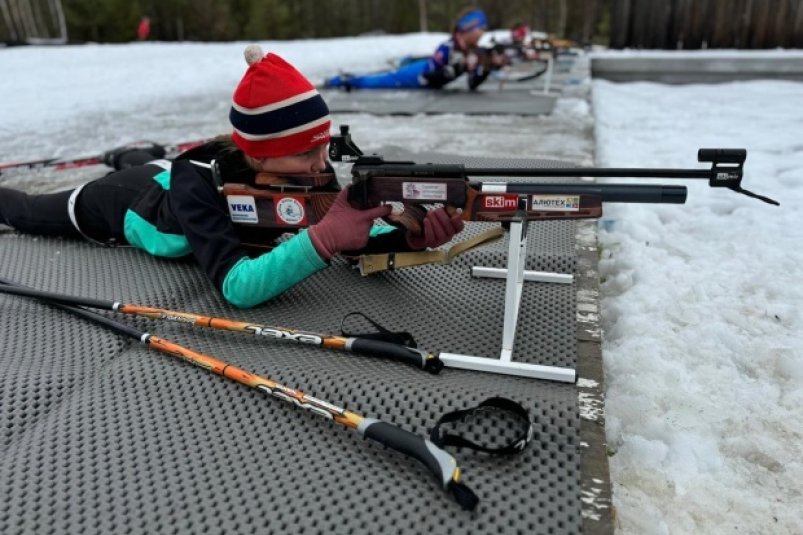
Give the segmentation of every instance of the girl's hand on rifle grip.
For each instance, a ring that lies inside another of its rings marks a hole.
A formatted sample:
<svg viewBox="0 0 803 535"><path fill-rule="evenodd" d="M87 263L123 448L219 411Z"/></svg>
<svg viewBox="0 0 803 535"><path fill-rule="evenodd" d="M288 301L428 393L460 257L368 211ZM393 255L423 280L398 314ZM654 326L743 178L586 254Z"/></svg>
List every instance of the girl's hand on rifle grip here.
<svg viewBox="0 0 803 535"><path fill-rule="evenodd" d="M423 234L419 235L414 235L408 232L406 238L408 245L415 250L438 247L450 241L455 235L463 230L464 226L460 210L456 211L452 210L452 215L448 214L446 208L441 207L428 212L423 222Z"/></svg>
<svg viewBox="0 0 803 535"><path fill-rule="evenodd" d="M344 250L352 251L361 249L367 244L369 237L369 232L373 225L374 220L389 215L392 209L390 204L364 210L354 209L347 200L349 186L340 192L322 220L318 223L309 227L308 232L311 241L317 252L324 260L328 260L337 253Z"/></svg>

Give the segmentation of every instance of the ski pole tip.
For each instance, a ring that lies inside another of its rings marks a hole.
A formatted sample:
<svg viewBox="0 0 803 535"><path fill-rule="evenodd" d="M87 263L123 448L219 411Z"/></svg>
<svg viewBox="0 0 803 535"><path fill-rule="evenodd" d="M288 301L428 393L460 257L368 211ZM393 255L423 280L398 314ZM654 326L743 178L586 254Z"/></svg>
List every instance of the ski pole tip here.
<svg viewBox="0 0 803 535"><path fill-rule="evenodd" d="M440 359L438 353L427 353L424 363L423 369L433 374L438 374L442 371L444 367L444 363Z"/></svg>
<svg viewBox="0 0 803 535"><path fill-rule="evenodd" d="M449 483L447 488L457 502L463 510L471 511L475 510L479 502L478 496L462 482L455 480L449 481Z"/></svg>

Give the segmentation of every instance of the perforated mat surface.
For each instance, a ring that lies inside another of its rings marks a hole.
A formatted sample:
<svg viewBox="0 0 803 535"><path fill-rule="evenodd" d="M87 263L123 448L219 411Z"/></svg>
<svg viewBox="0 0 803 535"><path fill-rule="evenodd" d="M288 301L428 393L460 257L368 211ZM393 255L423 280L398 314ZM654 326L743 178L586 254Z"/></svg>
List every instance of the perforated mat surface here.
<svg viewBox="0 0 803 535"><path fill-rule="evenodd" d="M296 344L118 315L112 317L369 417L382 419L424 436L442 414L500 394L524 404L535 424L535 441L516 457L499 458L451 448L463 471L463 479L481 499L477 512L464 513L416 462L381 447L319 416L146 348L62 311L20 297L0 296L0 533L440 533L568 533L581 531L576 386L452 369L434 376L402 364ZM77 241L26 237L0 231L0 277L45 290L206 313L319 332L337 332L343 315L358 309L392 329L413 332L421 348L496 357L500 344L505 281L471 278L469 265L505 266L506 242L468 253L448 266L417 268L363 278L342 259L267 304L248 311L228 307L192 261L165 261L132 249L102 249ZM575 289L571 286L529 283L525 285L514 358L528 363L575 366ZM528 269L572 272L574 224L551 222L530 225ZM514 436L508 421L485 420L485 424L463 423L459 429L472 438L498 445ZM486 225L469 224L469 234Z"/></svg>

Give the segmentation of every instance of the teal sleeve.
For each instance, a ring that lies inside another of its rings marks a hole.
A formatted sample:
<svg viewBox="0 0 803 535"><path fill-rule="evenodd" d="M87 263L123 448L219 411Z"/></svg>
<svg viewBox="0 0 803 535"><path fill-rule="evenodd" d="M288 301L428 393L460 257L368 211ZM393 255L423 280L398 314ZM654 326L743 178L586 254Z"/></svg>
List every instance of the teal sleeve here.
<svg viewBox="0 0 803 535"><path fill-rule="evenodd" d="M374 225L369 232L369 237L374 237L391 232L397 230L397 227L390 225Z"/></svg>
<svg viewBox="0 0 803 535"><path fill-rule="evenodd" d="M328 265L317 253L305 229L292 238L282 243L272 250L256 258L242 258L229 270L223 282L223 294L227 301L240 308L249 308L275 297Z"/></svg>

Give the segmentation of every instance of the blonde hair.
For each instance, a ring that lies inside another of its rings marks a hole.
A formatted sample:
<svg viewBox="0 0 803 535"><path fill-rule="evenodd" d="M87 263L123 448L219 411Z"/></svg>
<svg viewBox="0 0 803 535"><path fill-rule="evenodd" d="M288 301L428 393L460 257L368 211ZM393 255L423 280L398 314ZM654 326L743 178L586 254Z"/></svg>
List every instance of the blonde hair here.
<svg viewBox="0 0 803 535"><path fill-rule="evenodd" d="M241 153L246 164L251 170L260 171L262 167L258 160L244 153L234 142L231 134L221 134L212 139L213 142L219 145L219 154L226 155L237 153Z"/></svg>

